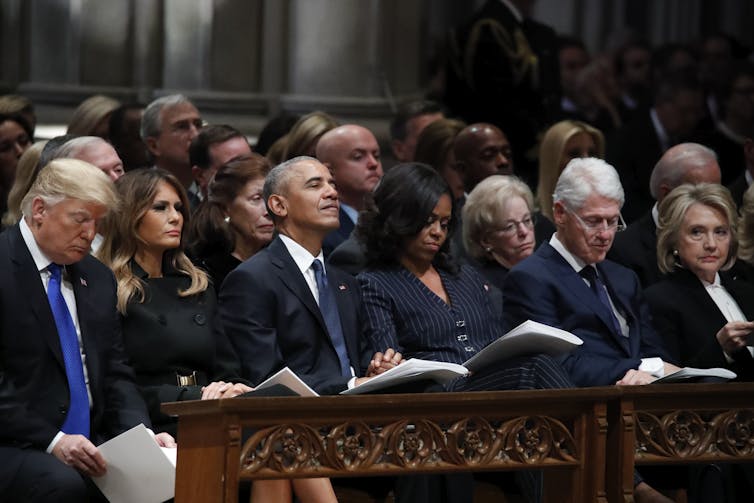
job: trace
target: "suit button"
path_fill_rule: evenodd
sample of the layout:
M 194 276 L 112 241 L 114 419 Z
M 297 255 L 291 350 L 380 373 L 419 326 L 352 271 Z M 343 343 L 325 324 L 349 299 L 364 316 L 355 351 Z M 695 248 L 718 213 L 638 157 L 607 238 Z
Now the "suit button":
M 68 410 L 66 406 L 60 406 L 59 408 L 59 412 L 64 415 L 67 414 Z
M 202 326 L 206 324 L 206 316 L 201 313 L 197 313 L 199 314 L 195 314 L 193 318 L 195 323 L 198 325 Z
M 166 315 L 161 314 L 159 315 L 158 316 L 158 322 L 162 325 L 164 326 L 167 325 L 167 320 L 165 316 Z

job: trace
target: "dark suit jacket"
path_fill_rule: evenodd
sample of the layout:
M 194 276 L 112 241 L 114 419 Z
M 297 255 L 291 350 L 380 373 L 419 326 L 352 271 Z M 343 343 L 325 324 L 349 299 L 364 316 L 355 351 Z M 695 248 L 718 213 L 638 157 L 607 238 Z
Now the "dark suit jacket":
M 366 269 L 366 258 L 364 249 L 359 240 L 352 233 L 346 240 L 341 243 L 331 252 L 327 258 L 327 263 L 335 266 L 341 270 L 355 276 Z
M 749 352 L 745 349 L 732 356 L 736 362 L 731 364 L 727 363 L 722 349 L 715 336 L 727 321 L 698 278 L 688 270 L 679 269 L 645 291 L 652 315 L 654 326 L 662 338 L 672 358 L 682 365 L 701 368 L 721 367 L 728 368 L 739 374 L 739 379 L 754 380 L 754 360 Z M 736 302 L 748 320 L 754 320 L 754 287 L 742 281 L 736 281 L 724 272 L 720 272 L 721 283 Z
M 348 379 L 341 376 L 339 360 L 318 306 L 304 278 L 279 236 L 269 246 L 243 263 L 226 277 L 219 294 L 219 314 L 222 325 L 241 362 L 242 376 L 256 385 L 286 365 L 319 394 L 335 394 L 346 388 Z M 363 331 L 359 286 L 354 278 L 332 266 L 327 266 L 327 277 L 340 312 L 341 323 L 349 358 L 357 376 L 363 376 L 371 357 Z
M 504 284 L 504 318 L 508 329 L 529 319 L 566 330 L 580 337 L 585 342 L 579 348 L 561 358 L 561 362 L 573 381 L 580 386 L 612 385 L 629 370 L 638 368 L 642 357 L 659 357 L 669 361 L 652 326 L 647 304 L 644 300 L 638 280 L 633 272 L 608 260 L 598 263 L 597 267 L 617 308 L 623 312 L 629 325 L 628 338 L 613 333 L 609 312 L 597 299 L 581 277 L 549 243 L 544 243 L 528 258 L 510 270 Z
M 734 201 L 739 208 L 742 205 L 743 197 L 749 186 L 747 182 L 745 177 L 745 173 L 741 173 L 728 187 L 730 191 Z
M 536 187 L 536 167 L 525 154 L 536 144 L 536 135 L 554 114 L 560 100 L 559 71 L 556 35 L 552 28 L 530 19 L 519 22 L 507 6 L 498 0 L 489 0 L 469 20 L 452 31 L 450 39 L 446 72 L 446 104 L 453 114 L 462 118 L 468 123 L 479 122 L 490 122 L 499 126 L 507 136 L 513 146 L 517 173 L 532 186 Z
M 619 173 L 625 193 L 625 204 L 622 210 L 624 218 L 630 223 L 636 220 L 653 206 L 654 200 L 650 194 L 649 183 L 651 173 L 663 152 L 649 113 L 645 112 L 618 130 L 608 137 L 606 159 Z
M 650 210 L 638 220 L 631 224 L 622 232 L 616 234 L 614 242 L 607 256 L 609 259 L 633 270 L 637 275 L 643 288 L 646 288 L 660 280 L 661 276 L 657 263 L 657 242 L 656 227 Z
M 69 392 L 60 344 L 51 309 L 35 263 L 22 237 L 19 226 L 15 225 L 0 235 L 0 444 L 45 450 L 64 422 L 69 404 Z M 116 283 L 110 270 L 91 256 L 86 256 L 83 260 L 66 268 L 74 289 L 92 399 L 91 424 L 91 440 L 97 444 L 140 423 L 151 426 L 145 406 L 133 382 L 133 372 L 125 362 L 119 317 L 116 308 Z
M 348 239 L 354 229 L 355 225 L 346 212 L 341 209 L 339 213 L 339 218 L 340 224 L 339 228 L 328 234 L 325 238 L 322 245 L 323 253 L 326 259 L 327 259 L 336 247 Z

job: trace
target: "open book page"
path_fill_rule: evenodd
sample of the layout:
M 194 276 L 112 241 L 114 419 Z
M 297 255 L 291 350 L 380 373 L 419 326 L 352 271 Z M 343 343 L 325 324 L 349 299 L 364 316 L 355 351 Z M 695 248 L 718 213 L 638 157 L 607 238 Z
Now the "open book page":
M 175 485 L 175 454 L 178 449 L 169 449 L 172 453 L 166 454 L 143 424 L 141 424 L 102 444 L 98 448 L 107 463 L 107 473 L 101 477 L 92 477 L 94 482 L 111 503 L 161 503 L 174 497 Z
M 738 376 L 733 372 L 723 368 L 716 368 L 702 369 L 690 367 L 685 367 L 675 372 L 653 381 L 653 383 L 671 383 L 695 381 L 703 379 L 716 380 L 731 380 Z
M 267 388 L 277 384 L 283 385 L 290 389 L 294 392 L 301 396 L 319 396 L 319 394 L 312 389 L 305 383 L 292 371 L 287 367 L 285 367 L 264 381 L 254 388 L 255 390 L 259 390 Z
M 475 372 L 491 364 L 513 357 L 531 354 L 543 354 L 556 355 L 568 352 L 582 344 L 582 340 L 569 332 L 533 321 L 527 320 L 484 348 L 463 364 L 470 371 Z
M 458 377 L 466 375 L 469 371 L 464 367 L 458 364 L 417 359 L 409 359 L 389 370 L 372 378 L 364 383 L 350 389 L 342 391 L 342 395 L 365 393 L 397 385 L 419 380 L 433 380 L 440 383 L 448 382 Z

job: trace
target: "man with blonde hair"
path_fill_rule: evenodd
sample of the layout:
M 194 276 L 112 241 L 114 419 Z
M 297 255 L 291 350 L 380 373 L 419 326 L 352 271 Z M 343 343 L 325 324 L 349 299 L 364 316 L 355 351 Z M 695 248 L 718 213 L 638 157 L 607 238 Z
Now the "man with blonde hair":
M 101 170 L 85 162 L 72 159 L 58 159 L 43 169 L 22 202 L 23 220 L 0 235 L 0 433 L 0 493 L 10 501 L 40 501 L 77 502 L 104 499 L 88 477 L 103 475 L 108 468 L 96 445 L 140 423 L 150 424 L 145 405 L 134 384 L 132 372 L 126 363 L 116 308 L 116 285 L 111 271 L 88 254 L 98 221 L 117 206 L 117 196 L 110 180 Z M 171 436 L 160 433 L 156 438 L 161 445 L 175 445 Z

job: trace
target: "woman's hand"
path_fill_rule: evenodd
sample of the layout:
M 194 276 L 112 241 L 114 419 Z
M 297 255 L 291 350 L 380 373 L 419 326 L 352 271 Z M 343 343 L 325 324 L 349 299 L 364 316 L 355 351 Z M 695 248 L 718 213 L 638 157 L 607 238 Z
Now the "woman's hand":
M 382 373 L 400 364 L 403 360 L 401 353 L 397 352 L 392 348 L 388 348 L 384 354 L 380 352 L 375 353 L 375 354 L 370 362 L 367 372 L 367 377 L 371 377 Z
M 224 398 L 231 398 L 250 391 L 254 390 L 246 385 L 239 383 L 234 384 L 221 381 L 217 382 L 213 382 L 202 388 L 202 400 Z
M 716 335 L 717 340 L 726 354 L 731 355 L 747 345 L 747 338 L 754 329 L 754 322 L 748 321 L 736 321 L 728 323 L 721 328 Z

